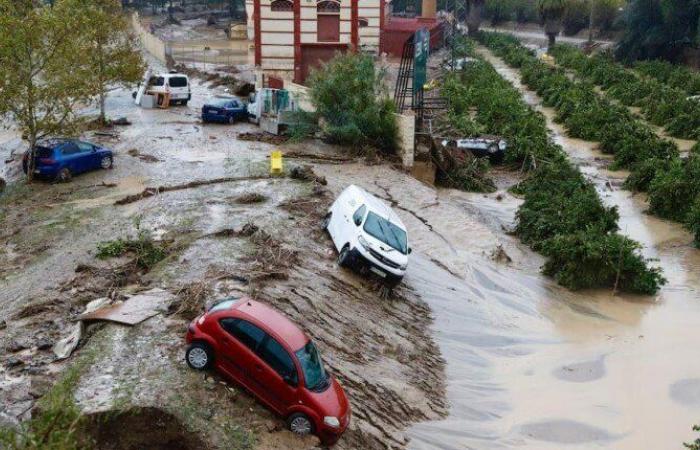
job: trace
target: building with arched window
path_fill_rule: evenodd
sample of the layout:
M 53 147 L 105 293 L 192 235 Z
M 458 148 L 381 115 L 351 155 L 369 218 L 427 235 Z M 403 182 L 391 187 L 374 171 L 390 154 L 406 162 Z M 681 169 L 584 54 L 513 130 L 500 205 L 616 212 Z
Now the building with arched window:
M 249 39 L 253 44 L 251 49 L 254 54 L 253 60 L 256 67 L 256 76 L 261 77 L 257 85 L 270 85 L 277 88 L 285 80 L 303 83 L 312 68 L 327 60 L 331 59 L 336 52 L 342 52 L 352 49 L 363 49 L 379 53 L 381 42 L 381 33 L 384 23 L 384 14 L 385 0 L 246 0 Z

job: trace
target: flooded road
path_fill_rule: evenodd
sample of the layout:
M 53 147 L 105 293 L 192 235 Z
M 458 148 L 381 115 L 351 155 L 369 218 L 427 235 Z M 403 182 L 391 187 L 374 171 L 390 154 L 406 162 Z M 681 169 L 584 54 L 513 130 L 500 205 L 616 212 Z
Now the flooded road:
M 410 430 L 412 449 L 503 449 L 510 448 L 559 449 L 563 448 L 660 449 L 678 448 L 692 437 L 691 426 L 700 419 L 700 360 L 695 349 L 700 339 L 700 276 L 700 252 L 692 246 L 692 238 L 680 225 L 646 215 L 644 197 L 619 189 L 627 173 L 607 171 L 608 156 L 597 153 L 595 143 L 569 139 L 560 125 L 553 122 L 554 111 L 541 107 L 539 98 L 520 84 L 518 74 L 488 52 L 480 50 L 503 76 L 515 84 L 530 104 L 544 113 L 554 138 L 595 184 L 606 204 L 619 206 L 621 232 L 642 243 L 644 255 L 657 258 L 669 282 L 656 297 L 614 296 L 608 291 L 569 292 L 537 274 L 528 260 L 539 261 L 539 257 L 525 249 L 511 255 L 512 264 L 497 263 L 477 250 L 480 242 L 509 241 L 498 226 L 475 230 L 465 213 L 461 218 L 451 215 L 455 223 L 464 220 L 464 226 L 452 230 L 433 224 L 449 241 L 455 252 L 441 252 L 439 240 L 422 240 L 426 232 L 409 226 L 417 250 L 406 282 L 434 308 L 436 338 L 446 360 L 450 414 L 446 420 L 417 424 Z M 481 215 L 499 221 L 488 202 L 475 201 L 473 194 L 439 191 L 440 209 L 447 210 L 467 206 L 478 209 L 484 205 Z M 512 217 L 500 216 L 507 228 Z M 439 269 L 443 266 L 451 267 L 451 274 Z M 403 185 L 407 197 L 415 195 Z

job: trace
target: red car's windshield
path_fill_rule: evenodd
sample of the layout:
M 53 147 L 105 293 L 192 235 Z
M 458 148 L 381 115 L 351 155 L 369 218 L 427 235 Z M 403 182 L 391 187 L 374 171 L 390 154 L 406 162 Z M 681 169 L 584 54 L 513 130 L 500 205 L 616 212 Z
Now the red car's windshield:
M 295 353 L 301 365 L 305 380 L 306 386 L 313 391 L 323 391 L 329 386 L 328 377 L 323 367 L 320 355 L 312 341 L 309 341 L 306 345 L 297 351 Z

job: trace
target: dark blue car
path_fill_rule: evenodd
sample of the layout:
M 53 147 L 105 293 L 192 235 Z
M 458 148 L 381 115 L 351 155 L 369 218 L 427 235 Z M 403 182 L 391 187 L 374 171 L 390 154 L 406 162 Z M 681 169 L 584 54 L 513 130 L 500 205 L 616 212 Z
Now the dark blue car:
M 37 144 L 35 150 L 35 159 L 34 176 L 59 181 L 68 181 L 74 175 L 97 169 L 111 169 L 113 161 L 113 155 L 111 150 L 91 143 L 73 139 L 48 139 Z M 26 152 L 23 159 L 23 169 L 26 175 L 29 169 L 29 152 Z
M 232 124 L 239 120 L 247 120 L 247 109 L 243 102 L 236 99 L 228 98 L 217 98 L 205 104 L 202 108 L 202 118 L 203 122 L 215 122 Z

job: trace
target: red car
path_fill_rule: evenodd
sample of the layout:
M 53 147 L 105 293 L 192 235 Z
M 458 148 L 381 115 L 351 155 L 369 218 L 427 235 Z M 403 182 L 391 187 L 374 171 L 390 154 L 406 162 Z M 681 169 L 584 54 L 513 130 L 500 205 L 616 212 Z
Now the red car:
M 212 367 L 244 386 L 262 402 L 286 419 L 289 430 L 300 435 L 315 433 L 325 445 L 333 445 L 349 425 L 350 417 L 350 406 L 344 391 L 338 382 L 325 371 L 318 351 L 312 341 L 294 323 L 272 308 L 247 298 L 223 300 L 194 320 L 188 327 L 186 359 L 189 366 L 200 371 Z

